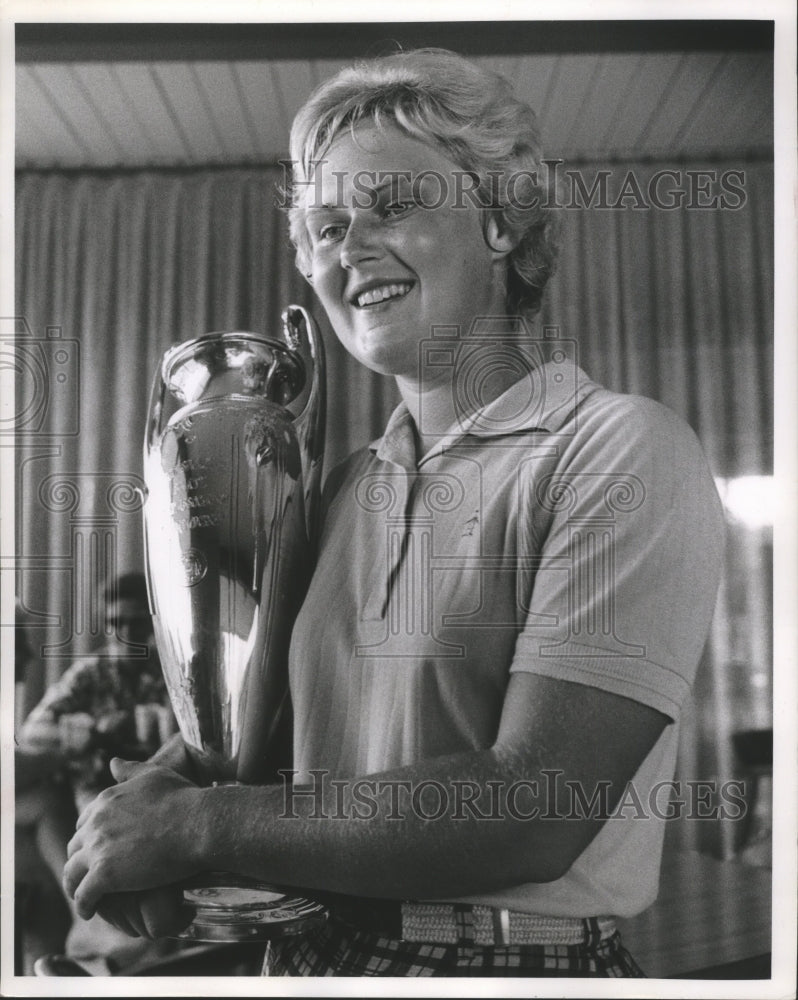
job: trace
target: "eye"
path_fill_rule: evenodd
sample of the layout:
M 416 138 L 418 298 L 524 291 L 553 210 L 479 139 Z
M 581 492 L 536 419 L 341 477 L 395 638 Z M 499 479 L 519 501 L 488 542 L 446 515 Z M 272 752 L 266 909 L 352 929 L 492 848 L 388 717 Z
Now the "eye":
M 322 226 L 317 233 L 316 240 L 319 243 L 332 243 L 343 239 L 346 233 L 346 225 L 340 222 L 335 222 Z
M 383 216 L 387 218 L 394 218 L 404 215 L 414 207 L 413 203 L 409 201 L 392 201 L 384 206 L 383 211 Z

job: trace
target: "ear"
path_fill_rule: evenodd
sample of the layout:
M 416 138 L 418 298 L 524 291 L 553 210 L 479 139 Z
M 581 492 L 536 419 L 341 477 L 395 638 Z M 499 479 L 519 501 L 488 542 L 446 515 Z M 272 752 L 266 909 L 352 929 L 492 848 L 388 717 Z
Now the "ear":
M 488 217 L 485 230 L 485 235 L 488 245 L 497 258 L 504 258 L 515 249 L 518 242 L 517 237 L 509 231 L 502 213 L 493 211 Z

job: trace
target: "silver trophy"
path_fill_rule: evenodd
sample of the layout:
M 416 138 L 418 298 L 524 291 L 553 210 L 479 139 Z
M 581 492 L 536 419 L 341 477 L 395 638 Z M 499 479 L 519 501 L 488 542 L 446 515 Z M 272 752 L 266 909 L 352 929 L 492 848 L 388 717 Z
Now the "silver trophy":
M 212 333 L 170 348 L 164 357 L 153 388 L 146 431 L 144 465 L 147 499 L 144 507 L 145 551 L 155 634 L 167 688 L 183 740 L 204 783 L 240 782 L 261 785 L 274 777 L 290 714 L 287 657 L 291 630 L 308 582 L 314 555 L 325 420 L 324 348 L 313 319 L 301 307 L 291 306 L 283 314 L 283 341 L 248 332 Z M 226 873 L 206 873 L 183 890 L 196 915 L 181 937 L 207 941 L 267 940 L 278 935 L 300 933 L 326 918 L 324 907 L 287 890 Z

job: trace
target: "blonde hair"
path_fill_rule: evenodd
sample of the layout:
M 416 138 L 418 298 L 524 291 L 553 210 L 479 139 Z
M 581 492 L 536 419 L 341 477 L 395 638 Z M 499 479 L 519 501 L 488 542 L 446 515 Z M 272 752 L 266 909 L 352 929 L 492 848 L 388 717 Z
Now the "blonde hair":
M 291 239 L 297 251 L 297 265 L 306 272 L 309 248 L 299 191 L 311 180 L 314 168 L 343 129 L 353 130 L 362 122 L 394 125 L 408 135 L 437 147 L 475 180 L 474 196 L 486 211 L 501 214 L 504 230 L 516 240 L 515 248 L 508 257 L 507 286 L 507 311 L 531 315 L 539 309 L 544 288 L 556 265 L 556 213 L 546 206 L 554 204 L 553 190 L 547 189 L 548 170 L 543 166 L 538 126 L 534 111 L 516 97 L 507 79 L 445 49 L 418 49 L 354 63 L 320 86 L 297 114 L 292 127 L 290 145 L 293 180 L 289 217 Z

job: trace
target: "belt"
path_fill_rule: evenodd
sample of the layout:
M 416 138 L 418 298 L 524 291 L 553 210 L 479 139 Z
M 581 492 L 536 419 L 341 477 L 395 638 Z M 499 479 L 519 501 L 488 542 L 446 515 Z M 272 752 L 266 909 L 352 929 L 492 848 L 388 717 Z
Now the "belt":
M 335 897 L 326 901 L 332 917 L 365 931 L 404 941 L 440 944 L 460 944 L 466 939 L 477 945 L 492 946 L 523 945 L 570 945 L 595 944 L 612 936 L 617 929 L 613 917 L 564 918 L 524 913 L 480 904 L 430 903 L 350 897 Z

